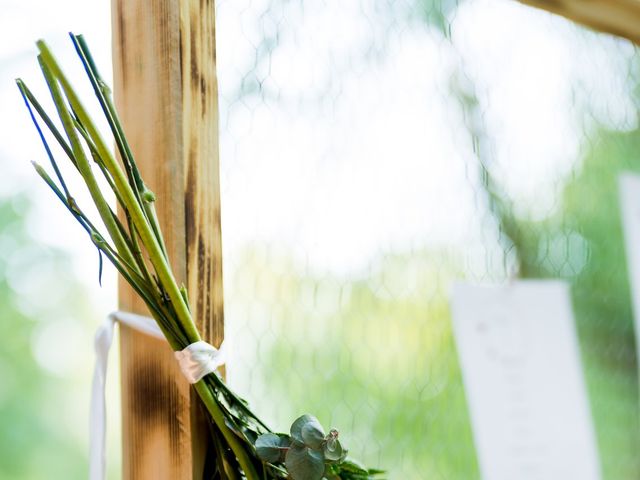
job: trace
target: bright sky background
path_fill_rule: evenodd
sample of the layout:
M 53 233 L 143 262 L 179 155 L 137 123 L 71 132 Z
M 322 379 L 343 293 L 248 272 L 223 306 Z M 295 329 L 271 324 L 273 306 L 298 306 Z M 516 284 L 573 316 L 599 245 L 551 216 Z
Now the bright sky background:
M 582 33 L 565 21 L 507 0 L 483 0 L 464 3 L 452 25 L 454 48 L 420 25 L 392 31 L 379 61 L 360 59 L 386 23 L 380 12 L 375 16 L 368 2 L 322 2 L 323 6 L 284 10 L 283 35 L 263 77 L 265 88 L 276 93 L 281 103 L 246 98 L 236 102 L 238 83 L 249 68 L 262 32 L 256 21 L 265 1 L 221 1 L 218 10 L 218 50 L 221 103 L 224 243 L 229 256 L 239 245 L 259 241 L 285 243 L 315 268 L 349 272 L 364 267 L 380 250 L 396 250 L 421 244 L 464 243 L 474 236 L 468 221 L 475 210 L 473 167 L 469 142 L 449 90 L 448 79 L 460 61 L 481 87 L 479 94 L 490 135 L 500 140 L 494 146 L 494 162 L 509 172 L 502 177 L 512 195 L 546 214 L 554 203 L 553 188 L 575 161 L 580 140 L 576 114 L 588 103 L 599 121 L 633 125 L 634 111 L 621 70 L 632 50 L 629 46 Z M 35 177 L 28 161 L 46 159 L 11 80 L 19 75 L 45 99 L 34 56 L 33 40 L 44 36 L 81 87 L 83 79 L 65 32 L 84 32 L 107 79 L 110 73 L 109 2 L 72 2 L 2 1 L 0 56 L 0 126 L 6 134 L 0 148 L 2 167 L 0 195 L 7 196 L 27 189 L 38 205 L 32 222 L 34 234 L 74 251 L 79 275 L 95 277 L 95 253 Z M 331 80 L 336 87 L 323 98 L 321 89 Z M 578 79 L 583 91 L 574 91 Z M 106 297 L 101 291 L 95 301 Z M 578 38 L 583 48 L 575 49 Z

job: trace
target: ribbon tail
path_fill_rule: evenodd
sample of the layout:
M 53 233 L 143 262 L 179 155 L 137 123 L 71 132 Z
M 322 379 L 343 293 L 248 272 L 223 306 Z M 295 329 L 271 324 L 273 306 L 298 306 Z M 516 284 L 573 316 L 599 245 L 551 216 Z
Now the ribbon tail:
M 106 476 L 106 402 L 105 395 L 107 370 L 109 354 L 113 339 L 115 324 L 119 322 L 145 334 L 160 339 L 164 339 L 162 332 L 153 318 L 143 316 L 127 312 L 118 311 L 110 314 L 96 332 L 94 344 L 96 358 L 92 386 L 90 413 L 90 429 L 89 480 L 105 480 Z M 183 350 L 175 353 L 181 369 L 187 380 L 191 383 L 195 383 L 207 374 L 212 372 L 225 362 L 226 350 L 224 342 L 219 351 L 206 342 L 201 341 L 193 343 Z
M 106 401 L 105 396 L 106 378 L 109 352 L 112 343 L 115 321 L 110 315 L 96 332 L 94 343 L 96 358 L 92 386 L 90 413 L 90 425 L 89 480 L 104 480 L 106 475 Z

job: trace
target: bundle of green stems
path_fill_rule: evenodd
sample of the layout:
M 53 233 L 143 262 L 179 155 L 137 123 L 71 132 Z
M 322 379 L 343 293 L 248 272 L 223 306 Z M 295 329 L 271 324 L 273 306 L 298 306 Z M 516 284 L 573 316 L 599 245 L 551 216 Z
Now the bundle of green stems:
M 178 351 L 201 339 L 191 315 L 185 288 L 178 285 L 171 270 L 154 206 L 155 195 L 143 182 L 112 100 L 110 89 L 100 75 L 82 35 L 70 36 L 107 121 L 121 160 L 117 160 L 45 41 L 37 41 L 39 64 L 62 126 L 60 130 L 24 82 L 18 78 L 17 83 L 42 141 L 54 173 L 50 176 L 43 166 L 34 162 L 35 169 L 57 197 L 87 233 L 101 255 L 107 258 L 145 303 L 173 350 Z M 237 478 L 242 475 L 248 479 L 286 478 L 287 474 L 282 467 L 263 462 L 256 456 L 254 443 L 257 436 L 270 430 L 251 411 L 245 402 L 233 393 L 217 373 L 212 373 L 193 385 L 212 420 L 211 429 L 220 478 Z M 86 185 L 106 232 L 102 232 L 77 203 L 69 189 L 46 138 L 42 123 L 59 145 Z M 123 216 L 118 217 L 99 186 L 105 184 L 96 174 L 103 177 L 115 197 Z
M 107 122 L 120 158 L 116 158 L 54 56 L 44 41 L 37 41 L 39 64 L 62 127 L 58 127 L 23 81 L 18 79 L 17 84 L 45 149 L 53 174 L 49 174 L 43 166 L 34 162 L 36 171 L 59 200 L 85 231 L 99 252 L 101 272 L 103 256 L 107 258 L 144 302 L 174 351 L 179 351 L 201 339 L 191 314 L 186 289 L 178 284 L 171 270 L 164 241 L 154 206 L 155 195 L 144 183 L 126 138 L 108 87 L 101 77 L 83 37 L 69 34 Z M 318 476 L 346 479 L 366 479 L 381 472 L 366 469 L 343 459 L 347 455 L 330 460 L 312 450 L 302 439 L 281 434 L 274 442 L 278 445 L 268 450 L 276 435 L 253 413 L 246 402 L 231 391 L 218 373 L 214 371 L 193 385 L 211 419 L 212 453 L 205 479 L 246 479 L 250 480 L 291 478 L 306 480 L 306 458 L 312 468 L 318 461 L 326 462 L 326 471 L 318 470 Z M 75 200 L 67 185 L 46 137 L 53 137 L 86 186 L 101 221 L 99 228 Z M 319 437 L 318 449 L 327 449 L 337 434 L 335 430 L 323 440 L 322 432 L 306 430 Z M 105 184 L 115 197 L 121 216 L 117 215 L 100 186 Z M 277 453 L 292 450 L 292 464 Z M 294 476 L 288 469 L 288 464 L 304 473 Z M 262 453 L 256 449 L 256 441 L 262 434 L 264 441 L 260 442 Z M 303 457 L 293 457 L 295 448 Z M 273 448 L 277 455 L 271 459 Z

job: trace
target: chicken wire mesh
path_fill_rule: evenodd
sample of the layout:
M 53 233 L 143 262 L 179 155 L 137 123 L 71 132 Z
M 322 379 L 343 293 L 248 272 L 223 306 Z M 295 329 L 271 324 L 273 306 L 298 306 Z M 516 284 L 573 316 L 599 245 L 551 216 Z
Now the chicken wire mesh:
M 561 18 L 507 0 L 303 1 L 267 0 L 218 1 L 217 9 L 218 72 L 220 85 L 221 179 L 227 337 L 236 347 L 228 367 L 228 379 L 276 429 L 286 431 L 292 419 L 305 412 L 314 412 L 325 426 L 339 426 L 354 457 L 389 470 L 389 478 L 469 479 L 480 477 L 451 325 L 449 298 L 452 281 L 503 282 L 510 278 L 563 278 L 570 283 L 590 403 L 604 479 L 627 479 L 640 477 L 637 372 L 632 313 L 615 178 L 622 170 L 640 170 L 638 116 L 638 57 L 631 43 L 587 30 Z

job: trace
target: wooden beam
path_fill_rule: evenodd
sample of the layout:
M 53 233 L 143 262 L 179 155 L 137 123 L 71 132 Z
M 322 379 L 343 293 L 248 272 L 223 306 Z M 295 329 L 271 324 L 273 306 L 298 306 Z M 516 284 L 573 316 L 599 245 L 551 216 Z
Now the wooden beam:
M 519 0 L 523 3 L 550 11 L 597 30 L 626 38 L 635 43 L 640 43 L 640 0 Z
M 213 0 L 112 0 L 114 86 L 116 105 L 121 115 L 125 131 L 144 178 L 157 197 L 157 209 L 175 276 L 188 287 L 192 312 L 203 339 L 218 346 L 223 336 L 222 274 L 218 161 L 218 118 L 214 4 Z M 183 480 L 202 477 L 208 437 L 197 399 L 178 371 L 175 360 L 168 346 L 129 329 L 121 328 L 121 355 L 123 444 L 123 479 Z M 120 285 L 120 308 L 146 314 L 144 305 L 122 281 Z

